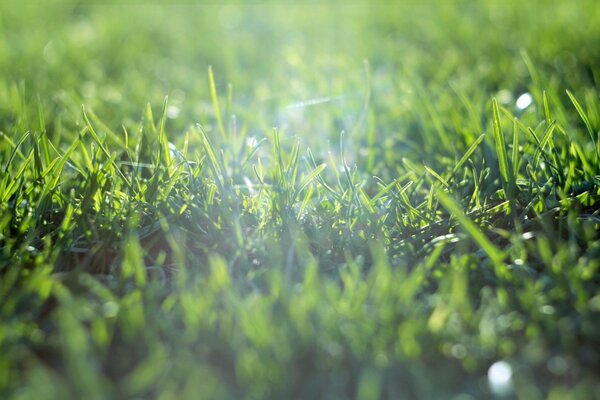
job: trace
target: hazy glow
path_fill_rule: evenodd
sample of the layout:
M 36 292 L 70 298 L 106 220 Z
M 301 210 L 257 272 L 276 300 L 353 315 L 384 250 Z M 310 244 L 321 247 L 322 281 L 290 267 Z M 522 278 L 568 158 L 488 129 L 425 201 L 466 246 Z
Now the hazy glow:
M 498 101 L 502 104 L 508 104 L 513 101 L 513 96 L 511 92 L 509 90 L 503 89 L 504 90 L 500 90 L 497 94 L 497 97 Z

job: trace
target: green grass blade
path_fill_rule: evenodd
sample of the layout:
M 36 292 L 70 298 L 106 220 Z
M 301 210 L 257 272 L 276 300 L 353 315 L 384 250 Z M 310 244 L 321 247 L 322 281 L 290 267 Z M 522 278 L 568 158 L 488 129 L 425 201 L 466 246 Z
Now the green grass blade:
M 168 100 L 168 96 L 164 98 L 162 110 L 160 123 L 159 128 L 159 142 L 161 146 L 162 150 L 162 157 L 164 161 L 165 166 L 169 167 L 172 165 L 171 152 L 169 145 L 169 142 L 166 136 L 165 127 L 167 118 Z
M 215 179 L 220 189 L 221 193 L 224 193 L 224 172 L 221 167 L 220 163 L 218 162 L 214 148 L 208 136 L 200 124 L 197 124 L 197 127 L 203 139 L 203 143 L 204 149 L 208 157 L 209 161 L 209 165 L 213 173 Z
M 547 125 L 549 125 L 552 121 L 549 105 L 547 93 L 546 91 L 543 91 L 542 95 L 542 99 L 544 114 L 545 120 Z
M 24 174 L 30 163 L 34 157 L 33 150 L 31 150 L 28 157 L 21 164 L 15 175 L 11 180 L 7 187 L 3 192 L 3 196 L 2 200 L 3 204 L 8 198 L 14 194 L 14 189 L 16 188 L 19 181 Z
M 355 188 L 355 187 L 349 167 L 345 160 L 344 141 L 345 133 L 343 130 L 340 134 L 340 156 L 344 172 L 348 183 L 348 187 L 350 188 L 353 193 Z
M 128 187 L 132 189 L 133 187 L 132 185 L 121 170 L 114 161 L 114 159 L 109 152 L 105 147 L 100 140 L 93 127 L 86 113 L 84 105 L 81 106 L 82 115 L 88 129 L 88 131 L 92 137 L 92 138 L 107 159 L 108 160 L 112 160 L 111 163 L 115 170 L 119 175 Z
M 455 165 L 450 175 L 454 176 L 471 156 L 482 142 L 485 138 L 485 134 L 482 134 L 474 141 L 461 158 Z
M 513 130 L 512 157 L 512 176 L 515 182 L 519 174 L 518 172 L 519 168 L 519 130 L 516 116 L 513 120 Z
M 38 120 L 40 131 L 40 145 L 42 152 L 43 157 L 46 167 L 50 164 L 51 160 L 50 158 L 49 143 L 46 129 L 45 120 L 42 107 L 40 99 L 38 95 Z
M 487 255 L 497 268 L 503 267 L 503 261 L 504 257 L 503 253 L 492 244 L 492 243 L 483 233 L 472 220 L 467 217 L 458 203 L 447 194 L 440 190 L 437 190 L 437 197 L 444 208 L 454 217 L 455 217 L 461 226 L 465 231 L 479 246 Z
M 596 142 L 595 133 L 593 129 L 589 119 L 587 115 L 580 104 L 571 92 L 568 89 L 566 92 L 569 98 L 576 109 L 580 117 L 584 123 L 591 139 L 594 145 L 595 150 L 596 154 L 596 161 L 599 157 L 598 148 Z
M 54 188 L 56 187 L 59 181 L 64 166 L 73 152 L 79 144 L 79 138 L 77 138 L 65 153 L 60 159 L 53 172 L 54 178 L 51 184 L 51 187 Z
M 312 197 L 314 191 L 313 186 L 308 186 L 308 188 L 306 191 L 297 216 L 297 220 L 300 221 L 305 213 L 305 211 Z
M 261 140 L 257 142 L 242 163 L 240 169 L 243 170 L 254 157 L 257 153 L 261 146 L 261 145 L 267 141 L 267 138 L 262 138 Z
M 224 140 L 226 136 L 226 132 L 224 126 L 220 108 L 219 103 L 213 71 L 212 66 L 208 66 L 208 72 L 210 89 L 210 93 L 217 122 L 219 131 Z
M 435 178 L 447 188 L 449 187 L 449 185 L 447 181 L 435 171 L 431 168 L 424 164 L 424 167 L 427 172 Z
M 492 100 L 493 116 L 493 123 L 494 135 L 496 147 L 496 151 L 502 183 L 507 197 L 512 197 L 514 182 L 511 176 L 503 133 L 502 131 L 497 100 L 495 98 Z
M 321 174 L 321 172 L 328 166 L 324 163 L 322 163 L 303 179 L 295 192 L 294 199 L 312 182 L 315 178 Z
M 13 145 L 8 159 L 4 169 L 4 173 L 8 173 L 8 170 L 18 152 L 20 151 L 19 148 L 30 135 L 30 131 L 27 131 L 19 140 L 15 145 Z

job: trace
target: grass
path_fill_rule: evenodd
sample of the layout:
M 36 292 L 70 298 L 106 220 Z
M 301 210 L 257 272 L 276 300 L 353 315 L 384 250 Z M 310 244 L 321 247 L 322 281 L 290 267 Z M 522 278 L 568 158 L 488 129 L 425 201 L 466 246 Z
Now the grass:
M 588 399 L 600 394 L 600 214 L 599 99 L 600 7 L 594 2 L 444 2 L 440 4 L 257 4 L 89 4 L 58 1 L 43 5 L 3 2 L 0 9 L 0 398 L 68 398 L 513 398 Z

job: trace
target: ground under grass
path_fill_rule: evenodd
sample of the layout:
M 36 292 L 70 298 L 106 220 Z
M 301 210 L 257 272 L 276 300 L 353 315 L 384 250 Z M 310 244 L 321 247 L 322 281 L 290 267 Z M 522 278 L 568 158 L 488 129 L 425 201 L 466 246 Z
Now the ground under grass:
M 536 2 L 340 3 L 297 5 L 279 2 L 206 4 L 81 3 L 54 1 L 44 4 L 7 2 L 0 4 L 0 397 L 17 399 L 116 398 L 285 398 L 432 399 L 515 398 L 588 399 L 600 394 L 600 95 L 600 7 L 593 1 Z

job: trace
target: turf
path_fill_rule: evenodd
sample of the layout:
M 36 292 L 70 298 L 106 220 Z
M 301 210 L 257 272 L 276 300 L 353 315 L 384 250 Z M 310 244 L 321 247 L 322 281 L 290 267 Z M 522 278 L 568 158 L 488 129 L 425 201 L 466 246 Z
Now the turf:
M 595 1 L 545 2 L 332 3 L 142 3 L 2 2 L 0 11 L 0 397 L 17 399 L 118 398 L 285 398 L 432 399 L 513 398 L 588 399 L 600 394 L 600 97 L 600 7 Z

